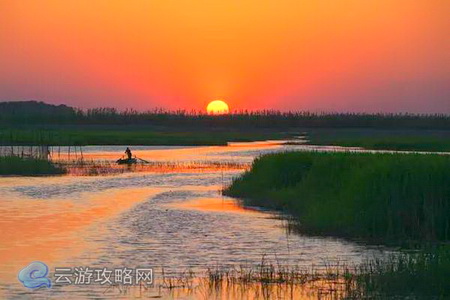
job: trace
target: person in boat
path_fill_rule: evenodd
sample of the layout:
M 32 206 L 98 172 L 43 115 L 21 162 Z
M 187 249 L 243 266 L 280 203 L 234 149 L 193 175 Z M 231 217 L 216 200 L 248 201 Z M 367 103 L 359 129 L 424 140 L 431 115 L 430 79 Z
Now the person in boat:
M 132 159 L 132 153 L 130 149 L 129 148 L 128 146 L 125 151 L 126 156 L 127 154 L 127 159 L 130 160 Z

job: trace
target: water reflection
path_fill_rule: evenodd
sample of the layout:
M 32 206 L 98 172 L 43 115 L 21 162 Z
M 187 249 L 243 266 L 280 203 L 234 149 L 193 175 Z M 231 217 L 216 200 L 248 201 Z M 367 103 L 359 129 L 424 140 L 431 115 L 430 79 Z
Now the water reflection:
M 244 213 L 246 214 L 251 213 L 255 213 L 264 214 L 256 209 L 249 208 L 245 208 L 241 205 L 234 199 L 226 197 L 220 198 L 204 198 L 194 199 L 180 203 L 173 204 L 167 206 L 179 209 L 198 210 L 207 212 L 209 211 L 213 212 L 230 213 Z
M 382 249 L 368 247 L 337 239 L 286 234 L 283 222 L 267 213 L 245 210 L 236 204 L 234 199 L 222 197 L 218 191 L 246 168 L 224 168 L 223 164 L 238 166 L 250 163 L 254 157 L 263 153 L 289 150 L 299 146 L 268 143 L 264 144 L 242 144 L 229 147 L 143 147 L 132 149 L 136 155 L 150 161 L 160 163 L 142 171 L 108 176 L 69 176 L 32 178 L 22 177 L 1 178 L 0 183 L 0 230 L 2 234 L 0 245 L 0 297 L 27 296 L 89 298 L 105 297 L 103 287 L 94 286 L 82 287 L 76 286 L 56 288 L 50 292 L 25 290 L 16 279 L 18 271 L 31 261 L 38 260 L 46 262 L 51 270 L 60 266 L 123 267 L 150 266 L 161 270 L 163 266 L 167 275 L 175 275 L 187 269 L 199 272 L 212 265 L 230 266 L 259 264 L 263 255 L 283 264 L 308 266 L 336 262 L 358 263 L 368 257 L 383 255 Z M 113 161 L 122 155 L 123 147 L 118 146 L 104 147 L 85 148 L 84 156 L 94 160 Z M 221 292 L 213 297 L 219 299 L 232 299 Z M 205 299 L 200 293 L 193 298 Z M 121 298 L 133 297 L 128 294 Z

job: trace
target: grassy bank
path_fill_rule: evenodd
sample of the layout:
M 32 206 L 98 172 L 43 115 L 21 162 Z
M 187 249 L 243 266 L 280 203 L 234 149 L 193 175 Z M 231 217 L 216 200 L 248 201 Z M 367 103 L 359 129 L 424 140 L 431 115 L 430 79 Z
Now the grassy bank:
M 284 139 L 290 136 L 288 133 L 271 130 L 234 130 L 227 128 L 172 128 L 132 125 L 127 126 L 107 125 L 81 125 L 79 126 L 47 126 L 28 128 L 30 127 L 16 127 L 13 129 L 8 127 L 0 128 L 0 142 L 7 144 L 11 143 L 18 144 L 77 145 L 184 145 L 188 146 L 205 145 L 225 145 L 229 142 L 243 142 L 259 140 L 276 139 Z
M 263 291 L 267 288 L 278 287 L 278 291 L 282 293 L 303 289 L 303 294 L 309 287 L 309 292 L 319 299 L 361 299 L 447 299 L 450 295 L 450 287 L 448 280 L 450 273 L 450 247 L 441 247 L 414 253 L 404 253 L 392 254 L 382 259 L 370 259 L 358 265 L 352 265 L 338 264 L 322 266 L 301 267 L 295 266 L 285 266 L 275 263 L 262 261 L 260 265 L 230 269 L 217 267 L 208 271 L 207 278 L 209 284 L 215 287 L 222 287 L 223 283 L 227 283 L 228 287 L 245 286 L 246 290 L 259 289 Z M 299 293 L 284 294 L 282 298 L 291 299 L 301 298 Z
M 176 128 L 135 125 L 120 126 L 116 125 L 74 125 L 52 126 L 48 125 L 31 128 L 27 126 L 0 127 L 0 143 L 7 144 L 20 144 L 73 145 L 185 145 L 189 146 L 200 145 L 225 145 L 229 142 L 245 142 L 272 139 L 289 139 L 304 134 L 309 140 L 309 144 L 322 145 L 355 146 L 370 149 L 403 150 L 432 151 L 450 151 L 450 131 L 440 130 L 407 130 L 353 129 L 317 129 L 291 128 L 287 130 L 267 129 L 254 129 L 213 128 L 209 127 L 203 128 Z
M 229 142 L 245 142 L 272 139 L 290 139 L 304 134 L 309 140 L 309 144 L 322 145 L 355 146 L 370 149 L 431 151 L 450 151 L 450 130 L 406 130 L 354 129 L 345 128 L 333 129 L 291 128 L 284 130 L 273 128 L 254 128 L 240 129 L 224 127 L 215 128 L 211 127 L 195 127 L 191 128 L 181 127 L 161 127 L 141 125 L 63 125 L 59 126 L 47 125 L 30 127 L 25 125 L 13 127 L 0 127 L 0 143 L 7 144 L 23 144 L 27 145 L 34 144 L 57 145 L 184 145 L 188 146 L 201 145 L 225 145 Z
M 301 152 L 290 152 L 266 155 L 254 161 L 252 169 L 236 180 L 223 192 L 228 195 L 242 198 L 245 205 L 253 205 L 282 210 L 294 216 L 294 223 L 300 231 L 311 234 L 334 235 L 390 244 L 419 246 L 421 250 L 414 253 L 406 252 L 393 255 L 386 259 L 369 261 L 360 265 L 356 270 L 347 270 L 343 273 L 346 289 L 346 298 L 353 299 L 371 298 L 378 299 L 442 299 L 450 297 L 450 286 L 448 280 L 450 273 L 450 249 L 448 245 L 442 245 L 450 240 L 450 156 L 406 154 L 319 153 Z M 437 247 L 428 247 L 439 243 Z M 330 274 L 337 276 L 334 270 Z
M 35 159 L 23 159 L 19 157 L 13 156 L 7 157 L 0 157 L 0 175 L 43 175 L 60 174 L 64 173 L 64 170 L 56 166 L 50 162 L 45 160 Z
M 354 284 L 350 294 L 353 299 L 374 299 L 448 299 L 450 296 L 450 286 L 447 281 L 450 275 L 450 248 L 443 246 L 435 249 L 428 249 L 415 253 L 406 253 L 394 255 L 383 261 L 379 260 L 375 260 L 364 263 L 354 272 L 349 274 Z
M 369 149 L 404 150 L 425 151 L 433 151 L 450 152 L 450 130 L 385 130 L 363 129 L 348 129 L 342 128 L 340 129 L 310 129 L 305 131 L 310 144 L 321 145 L 331 145 L 353 147 L 361 147 Z
M 400 154 L 328 153 L 291 152 L 267 155 L 255 160 L 252 169 L 236 180 L 223 192 L 228 195 L 243 198 L 245 204 L 261 206 L 286 211 L 299 220 L 299 228 L 304 232 L 336 235 L 362 239 L 397 243 L 409 241 L 423 242 L 448 241 L 450 237 L 450 157 L 437 155 Z

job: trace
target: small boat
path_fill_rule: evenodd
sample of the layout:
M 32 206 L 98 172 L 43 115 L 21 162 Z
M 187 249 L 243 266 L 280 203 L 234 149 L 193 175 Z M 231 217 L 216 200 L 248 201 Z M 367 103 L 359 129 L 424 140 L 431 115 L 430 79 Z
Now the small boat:
M 118 164 L 135 164 L 137 163 L 137 159 L 135 158 L 132 158 L 128 159 L 119 159 L 115 162 Z

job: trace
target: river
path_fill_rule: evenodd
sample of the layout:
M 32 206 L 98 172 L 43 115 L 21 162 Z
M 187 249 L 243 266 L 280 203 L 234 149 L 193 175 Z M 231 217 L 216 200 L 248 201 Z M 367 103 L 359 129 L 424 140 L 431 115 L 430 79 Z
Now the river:
M 385 254 L 385 249 L 328 237 L 316 237 L 287 233 L 284 221 L 271 212 L 242 208 L 235 199 L 221 196 L 220 189 L 245 170 L 239 166 L 249 164 L 256 157 L 265 153 L 293 150 L 345 150 L 338 147 L 323 147 L 299 145 L 285 145 L 271 141 L 252 143 L 233 143 L 228 146 L 188 147 L 143 146 L 131 147 L 133 154 L 145 160 L 160 163 L 159 169 L 102 176 L 6 177 L 0 178 L 0 230 L 1 234 L 0 253 L 0 297 L 5 298 L 21 297 L 46 298 L 109 298 L 117 295 L 105 293 L 105 287 L 96 285 L 71 286 L 54 286 L 50 289 L 27 290 L 17 279 L 18 272 L 32 261 L 41 261 L 48 265 L 51 271 L 58 267 L 105 267 L 111 269 L 118 267 L 152 267 L 157 278 L 163 267 L 166 274 L 175 274 L 188 270 L 199 272 L 213 266 L 258 265 L 263 258 L 279 264 L 308 266 L 338 263 L 356 264 L 368 258 Z M 91 146 L 83 148 L 85 160 L 112 162 L 123 155 L 124 146 Z M 203 168 L 185 167 L 202 163 Z M 172 166 L 165 169 L 164 164 Z

